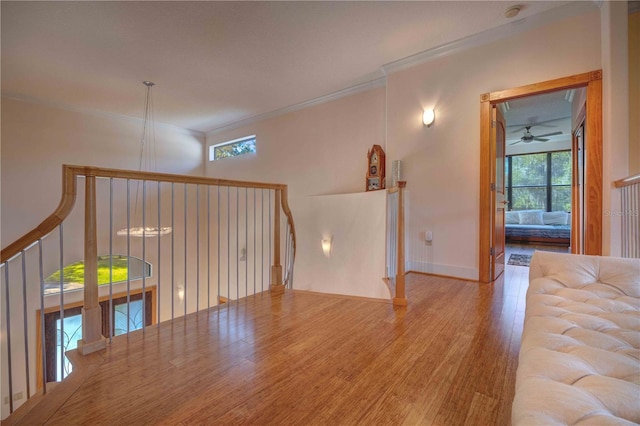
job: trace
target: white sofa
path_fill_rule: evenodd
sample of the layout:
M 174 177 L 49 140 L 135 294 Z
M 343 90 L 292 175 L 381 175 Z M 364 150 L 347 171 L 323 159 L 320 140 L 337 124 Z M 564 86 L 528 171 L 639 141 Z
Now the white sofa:
M 640 423 L 640 259 L 631 259 L 563 254 L 537 251 L 532 258 L 529 277 L 530 283 L 526 298 L 526 308 L 512 413 L 512 425 L 627 425 Z
M 546 243 L 566 245 L 570 245 L 571 229 L 571 218 L 569 213 L 562 211 L 548 212 L 544 212 L 540 210 L 527 210 L 523 211 L 507 211 L 505 214 L 505 235 L 508 242 L 541 243 Z

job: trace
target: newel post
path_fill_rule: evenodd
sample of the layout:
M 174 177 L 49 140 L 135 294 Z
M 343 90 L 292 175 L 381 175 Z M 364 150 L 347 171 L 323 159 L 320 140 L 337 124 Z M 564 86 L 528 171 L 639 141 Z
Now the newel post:
M 404 192 L 406 185 L 406 181 L 398 181 L 398 212 L 397 247 L 397 255 L 396 282 L 395 286 L 396 294 L 393 300 L 393 304 L 397 306 L 407 306 L 407 301 L 405 293 L 405 262 L 404 247 L 405 223 L 404 200 Z
M 97 255 L 96 204 L 96 175 L 86 175 L 85 180 L 85 228 L 84 251 L 84 304 L 82 310 L 82 339 L 78 341 L 78 352 L 84 355 L 106 348 L 106 340 L 101 332 L 102 316 L 101 308 L 98 301 Z
M 275 189 L 274 234 L 273 249 L 274 253 L 273 260 L 273 264 L 271 267 L 271 281 L 270 283 L 271 287 L 270 291 L 276 294 L 280 294 L 284 292 L 285 286 L 282 281 L 282 267 L 280 263 L 280 215 L 281 195 L 282 189 Z

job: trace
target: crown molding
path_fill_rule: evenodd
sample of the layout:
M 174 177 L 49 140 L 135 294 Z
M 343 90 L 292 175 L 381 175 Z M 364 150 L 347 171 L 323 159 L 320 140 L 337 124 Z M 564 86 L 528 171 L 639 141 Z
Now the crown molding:
M 528 31 L 538 27 L 596 10 L 598 6 L 593 2 L 575 1 L 560 7 L 551 9 L 541 13 L 521 19 L 450 42 L 384 65 L 380 68 L 385 75 L 415 66 L 437 58 L 453 54 L 471 48 L 483 45 Z
M 63 110 L 106 118 L 116 119 L 140 123 L 145 121 L 141 118 L 113 113 L 101 110 L 86 108 L 72 105 L 19 94 L 10 92 L 2 91 L 1 96 L 3 99 L 7 99 L 30 103 L 34 104 Z M 154 125 L 157 127 L 189 134 L 198 137 L 203 138 L 207 135 L 203 132 L 198 131 L 177 126 L 170 124 L 158 122 L 154 120 Z
M 266 113 L 254 115 L 234 122 L 210 129 L 205 132 L 207 136 L 249 125 L 253 123 L 261 121 L 321 104 L 333 101 L 362 92 L 386 86 L 386 77 L 381 77 L 376 79 L 363 83 L 335 92 L 306 101 L 275 110 Z

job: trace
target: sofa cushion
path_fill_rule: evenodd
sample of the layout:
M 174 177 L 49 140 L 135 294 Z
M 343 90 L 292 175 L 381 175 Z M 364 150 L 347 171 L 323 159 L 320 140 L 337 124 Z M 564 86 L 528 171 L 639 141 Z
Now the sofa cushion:
M 508 224 L 519 224 L 519 212 L 517 211 L 508 211 L 506 212 L 505 213 L 505 223 Z
M 531 264 L 523 333 L 516 382 L 516 393 L 512 409 L 512 424 L 517 425 L 541 424 L 548 425 L 612 425 L 640 424 L 640 259 L 628 259 L 535 252 Z
M 526 225 L 544 225 L 543 218 L 543 211 L 519 211 L 519 224 Z
M 543 212 L 543 223 L 546 225 L 565 225 L 569 224 L 570 219 L 570 215 L 563 211 L 557 211 L 555 212 Z

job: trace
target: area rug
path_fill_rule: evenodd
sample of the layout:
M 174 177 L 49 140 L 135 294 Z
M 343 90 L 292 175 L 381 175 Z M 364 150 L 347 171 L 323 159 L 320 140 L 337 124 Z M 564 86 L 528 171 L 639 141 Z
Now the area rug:
M 523 254 L 511 254 L 508 261 L 508 265 L 524 266 L 528 267 L 530 263 L 531 257 L 531 255 Z

